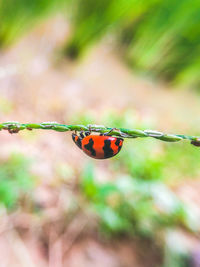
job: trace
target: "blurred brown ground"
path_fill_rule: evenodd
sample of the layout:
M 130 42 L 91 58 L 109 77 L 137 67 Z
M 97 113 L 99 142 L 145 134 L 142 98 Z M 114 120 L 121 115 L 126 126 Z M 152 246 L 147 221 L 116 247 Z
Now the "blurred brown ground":
M 96 47 L 83 59 L 77 63 L 59 60 L 59 48 L 70 31 L 67 23 L 62 17 L 58 16 L 37 27 L 14 46 L 0 54 L 0 71 L 0 87 L 1 97 L 13 107 L 9 113 L 0 113 L 0 121 L 40 122 L 47 121 L 56 121 L 60 123 L 73 124 L 71 119 L 76 112 L 86 111 L 94 113 L 99 117 L 104 110 L 115 110 L 119 112 L 129 108 L 137 111 L 139 117 L 154 118 L 155 129 L 173 133 L 185 133 L 193 127 L 195 133 L 200 130 L 200 118 L 198 114 L 200 101 L 191 92 L 178 90 L 173 91 L 163 85 L 156 85 L 151 81 L 137 77 L 122 62 L 107 40 Z M 69 188 L 58 189 L 61 182 L 56 171 L 57 166 L 66 165 L 76 170 L 77 164 L 83 166 L 88 159 L 74 148 L 70 133 L 58 133 L 51 131 L 38 131 L 33 132 L 23 131 L 16 135 L 10 135 L 6 132 L 1 132 L 1 159 L 7 158 L 13 150 L 19 151 L 34 159 L 32 171 L 37 177 L 41 177 L 34 195 L 35 200 L 45 209 L 41 218 L 30 213 L 30 207 L 26 207 L 10 215 L 5 213 L 1 215 L 0 232 L 0 266 L 48 266 L 55 267 L 66 266 L 72 267 L 93 266 L 126 267 L 154 266 L 161 261 L 154 248 L 149 249 L 148 244 L 143 244 L 144 256 L 138 248 L 140 241 L 118 240 L 111 242 L 99 238 L 95 231 L 95 222 L 88 222 L 87 214 L 79 214 L 69 219 L 64 218 L 73 198 L 69 189 L 76 187 L 77 174 L 74 172 L 74 181 L 70 181 Z M 200 186 L 199 181 L 189 181 L 177 188 L 177 193 L 187 201 L 193 201 L 200 204 L 199 191 Z M 98 168 L 103 172 L 107 163 L 101 162 Z M 187 198 L 185 192 L 191 192 L 190 198 Z

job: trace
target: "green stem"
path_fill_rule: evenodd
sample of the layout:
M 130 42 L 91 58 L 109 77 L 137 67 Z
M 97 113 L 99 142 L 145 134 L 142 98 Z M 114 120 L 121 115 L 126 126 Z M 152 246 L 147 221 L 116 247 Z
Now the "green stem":
M 107 127 L 100 125 L 70 125 L 60 124 L 56 122 L 31 123 L 8 122 L 4 122 L 6 123 L 0 123 L 0 130 L 8 130 L 9 133 L 17 133 L 20 131 L 25 129 L 30 130 L 37 129 L 50 130 L 54 130 L 59 132 L 74 131 L 90 131 L 94 132 L 103 133 L 109 132 L 112 128 L 111 127 Z M 129 129 L 121 128 L 113 128 L 113 130 L 110 134 L 110 135 L 119 136 L 125 138 L 149 137 L 155 138 L 163 141 L 170 142 L 175 142 L 180 141 L 186 139 L 186 140 L 190 140 L 192 144 L 196 146 L 200 146 L 200 136 L 192 136 L 176 134 L 166 134 L 158 131 L 148 130 Z

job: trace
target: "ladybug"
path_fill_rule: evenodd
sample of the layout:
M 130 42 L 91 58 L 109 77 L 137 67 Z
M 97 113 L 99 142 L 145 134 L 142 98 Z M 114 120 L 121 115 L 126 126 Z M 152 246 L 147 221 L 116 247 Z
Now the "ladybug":
M 111 132 L 113 129 L 106 134 L 94 135 L 89 132 L 80 132 L 80 136 L 75 133 L 72 134 L 72 138 L 75 143 L 79 148 L 83 150 L 84 153 L 93 158 L 98 159 L 104 159 L 112 157 L 119 153 L 121 149 L 124 139 L 111 136 L 106 135 Z

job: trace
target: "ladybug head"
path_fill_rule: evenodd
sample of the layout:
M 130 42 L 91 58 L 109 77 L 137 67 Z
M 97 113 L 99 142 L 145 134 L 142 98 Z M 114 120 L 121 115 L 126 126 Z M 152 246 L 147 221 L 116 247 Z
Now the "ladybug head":
M 72 138 L 75 144 L 81 149 L 82 149 L 82 138 L 77 135 L 73 133 L 72 134 Z

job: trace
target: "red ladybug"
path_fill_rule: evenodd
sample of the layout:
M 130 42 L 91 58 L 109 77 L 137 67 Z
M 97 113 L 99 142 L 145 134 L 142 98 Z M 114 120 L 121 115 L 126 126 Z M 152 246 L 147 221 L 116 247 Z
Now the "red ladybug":
M 111 136 L 107 136 L 106 134 L 96 135 L 92 135 L 88 132 L 85 132 L 85 136 L 82 131 L 81 133 L 80 131 L 80 136 L 74 133 L 72 134 L 72 138 L 76 145 L 85 153 L 89 156 L 96 159 L 104 159 L 112 157 L 119 153 L 121 149 L 124 140 L 121 138 L 119 138 Z

